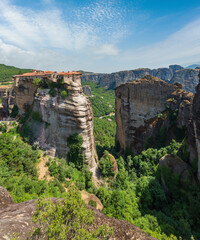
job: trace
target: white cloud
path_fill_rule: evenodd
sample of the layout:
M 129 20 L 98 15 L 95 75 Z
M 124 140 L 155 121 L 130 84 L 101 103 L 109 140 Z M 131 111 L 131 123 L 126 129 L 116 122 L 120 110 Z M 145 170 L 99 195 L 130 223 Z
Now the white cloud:
M 179 64 L 186 64 L 190 62 L 194 62 L 195 60 L 200 61 L 200 18 L 190 23 L 178 31 L 169 36 L 164 40 L 151 45 L 130 51 L 124 53 L 122 57 L 123 61 L 130 67 L 130 63 L 135 66 L 140 67 L 144 66 L 153 67 L 167 66 L 170 64 L 178 63 Z
M 119 51 L 114 45 L 110 44 L 105 44 L 103 45 L 98 49 L 94 51 L 95 54 L 106 55 L 115 56 L 119 54 Z
M 127 30 L 123 24 L 124 19 L 123 11 L 115 0 L 100 0 L 92 1 L 90 5 L 78 10 L 70 9 L 58 9 L 55 5 L 53 0 L 41 0 L 43 4 L 47 4 L 49 6 L 36 11 L 28 8 L 18 7 L 12 4 L 10 0 L 0 0 L 0 62 L 10 65 L 14 65 L 20 67 L 45 69 L 60 70 L 75 70 L 80 69 L 99 72 L 110 72 L 139 67 L 160 67 L 175 63 L 180 64 L 186 64 L 200 60 L 200 18 L 190 23 L 164 40 L 151 45 L 135 49 L 133 48 L 126 51 L 121 51 L 118 47 L 121 39 L 127 34 Z

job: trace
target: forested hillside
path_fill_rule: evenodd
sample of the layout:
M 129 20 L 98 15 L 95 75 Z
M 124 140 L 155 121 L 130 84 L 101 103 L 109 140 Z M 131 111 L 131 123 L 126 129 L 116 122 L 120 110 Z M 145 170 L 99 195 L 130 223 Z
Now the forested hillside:
M 12 84 L 12 83 L 11 79 L 13 75 L 21 74 L 27 72 L 32 71 L 29 69 L 22 69 L 11 66 L 7 66 L 3 64 L 0 64 L 0 84 L 6 85 L 7 84 Z
M 98 156 L 98 165 L 101 172 L 101 185 L 98 189 L 92 182 L 92 174 L 85 163 L 83 154 L 81 152 L 81 146 L 84 140 L 77 134 L 73 134 L 67 139 L 67 143 L 70 150 L 66 157 L 62 159 L 48 157 L 45 152 L 38 149 L 36 143 L 32 146 L 28 144 L 28 136 L 30 133 L 26 128 L 22 128 L 24 122 L 22 117 L 19 126 L 16 122 L 12 122 L 8 125 L 4 123 L 0 123 L 0 185 L 6 188 L 11 194 L 16 202 L 20 202 L 41 197 L 62 197 L 66 196 L 66 189 L 71 185 L 75 186 L 80 190 L 84 190 L 97 196 L 101 201 L 104 207 L 103 213 L 113 218 L 125 220 L 136 225 L 155 238 L 162 240 L 196 240 L 200 239 L 200 190 L 194 179 L 192 183 L 187 181 L 183 182 L 178 176 L 165 169 L 161 172 L 159 165 L 159 160 L 168 154 L 174 158 L 178 156 L 186 162 L 188 161 L 188 147 L 184 137 L 174 140 L 166 145 L 161 145 L 164 133 L 158 135 L 155 142 L 151 141 L 146 145 L 146 149 L 138 155 L 134 157 L 128 147 L 124 153 L 115 141 L 116 127 L 114 112 L 115 106 L 114 90 L 107 90 L 98 86 L 93 83 L 83 83 L 86 85 L 90 85 L 92 92 L 90 99 L 94 112 L 94 132 Z M 39 179 L 39 163 L 45 159 L 47 159 L 45 167 L 49 168 L 49 176 L 43 179 Z M 195 163 L 191 168 L 189 175 L 195 175 L 197 170 Z M 167 191 L 163 185 L 163 175 L 167 185 Z M 91 200 L 90 204 L 95 207 L 95 203 Z M 33 117 L 33 121 L 39 120 Z

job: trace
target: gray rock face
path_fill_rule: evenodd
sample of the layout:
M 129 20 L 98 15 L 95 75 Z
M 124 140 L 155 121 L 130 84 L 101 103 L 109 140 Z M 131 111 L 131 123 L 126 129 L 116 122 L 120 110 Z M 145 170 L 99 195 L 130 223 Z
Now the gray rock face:
M 187 141 L 189 146 L 190 154 L 190 160 L 191 162 L 195 161 L 195 157 L 198 161 L 197 160 L 197 165 L 198 171 L 197 176 L 200 183 L 200 83 L 199 83 L 196 88 L 196 92 L 194 98 L 192 112 L 192 120 L 189 126 L 188 133 Z M 199 74 L 199 81 L 200 79 L 200 72 Z
M 65 158 L 69 150 L 67 143 L 67 138 L 71 135 L 75 133 L 80 134 L 83 138 L 82 152 L 84 153 L 86 163 L 92 168 L 97 167 L 96 161 L 97 157 L 94 137 L 93 134 L 93 113 L 91 104 L 88 98 L 83 95 L 81 85 L 77 83 L 72 83 L 69 85 L 66 84 L 66 88 L 68 89 L 68 95 L 66 99 L 62 99 L 62 97 L 58 94 L 54 97 L 52 97 L 44 91 L 40 90 L 36 93 L 33 106 L 33 112 L 38 112 L 42 118 L 42 122 L 35 121 L 32 126 L 33 137 L 35 141 L 39 143 L 40 148 L 48 150 L 55 149 L 55 155 L 61 158 L 63 157 Z
M 176 82 L 183 84 L 184 89 L 187 91 L 195 92 L 195 88 L 198 83 L 198 73 L 200 69 L 196 68 L 197 69 L 185 69 L 182 67 L 178 65 L 170 65 L 169 68 L 162 68 L 156 69 L 142 68 L 128 71 L 124 71 L 108 74 L 96 74 L 98 73 L 90 74 L 92 73 L 87 74 L 83 74 L 82 79 L 82 81 L 90 81 L 98 84 L 102 87 L 114 89 L 122 84 L 132 81 L 138 80 L 139 79 L 147 75 L 150 75 L 154 77 L 157 77 L 164 81 L 172 84 Z
M 119 141 L 120 145 L 124 151 L 127 147 L 131 149 L 134 155 L 141 153 L 141 151 L 145 149 L 146 140 L 151 136 L 156 136 L 163 125 L 164 126 L 169 127 L 169 111 L 167 107 L 172 111 L 177 113 L 178 127 L 187 126 L 191 117 L 191 111 L 193 95 L 192 93 L 187 93 L 182 89 L 180 84 L 171 85 L 157 78 L 149 76 L 146 76 L 139 80 L 124 84 L 116 88 L 115 92 L 116 96 L 116 117 L 117 129 L 116 140 Z M 162 116 L 159 116 L 160 112 Z
M 184 69 L 182 66 L 178 65 L 170 65 L 169 68 L 172 72 L 174 74 L 176 71 Z
M 2 102 L 0 105 L 0 118 L 2 119 L 8 117 L 9 113 L 11 113 L 13 106 L 14 108 L 15 100 L 15 95 L 14 90 L 12 86 L 0 86 L 0 98 Z
M 30 131 L 32 132 L 32 141 L 37 143 L 41 149 L 45 150 L 53 156 L 54 155 L 65 159 L 69 150 L 67 143 L 67 139 L 71 134 L 77 133 L 83 137 L 82 152 L 85 157 L 85 161 L 91 169 L 96 169 L 97 165 L 96 160 L 97 158 L 95 142 L 93 132 L 93 113 L 91 104 L 88 98 L 83 94 L 80 77 L 75 76 L 73 81 L 73 77 L 66 78 L 66 82 L 64 83 L 64 87 L 68 93 L 67 97 L 63 99 L 61 96 L 61 92 L 56 88 L 54 97 L 49 94 L 49 89 L 38 89 L 33 83 L 33 78 L 27 78 L 17 79 L 15 87 L 16 99 L 16 103 L 21 113 L 26 113 L 30 108 L 33 114 L 34 111 L 41 119 L 32 121 L 30 116 L 27 122 L 31 121 Z
M 14 203 L 13 199 L 9 192 L 4 188 L 0 186 L 0 210 L 4 208 L 9 206 L 10 205 Z
M 15 204 L 13 202 L 8 206 L 5 205 L 1 208 L 0 206 L 0 240 L 11 240 L 14 234 L 14 233 L 18 233 L 20 237 L 20 240 L 26 240 L 33 226 L 31 222 L 31 219 L 34 213 L 35 209 L 35 200 L 32 200 L 21 203 Z M 110 240 L 157 240 L 154 238 L 149 236 L 140 229 L 134 225 L 130 223 L 120 220 L 118 220 L 108 217 L 102 213 L 90 207 L 87 207 L 95 212 L 95 219 L 92 228 L 94 230 L 100 226 L 104 224 L 110 226 L 108 227 L 113 227 L 114 236 Z M 4 195 L 8 196 L 10 195 L 4 188 L 5 194 L 2 196 L 1 192 L 0 193 L 0 204 L 3 200 L 1 198 L 5 199 L 5 198 Z M 60 199 L 52 198 L 53 201 L 57 202 Z M 44 240 L 48 238 L 45 235 Z M 3 189 L 1 186 L 0 191 Z
M 176 82 L 183 84 L 184 88 L 186 91 L 195 92 L 195 88 L 197 85 L 199 81 L 198 75 L 200 71 L 199 69 L 184 69 L 182 70 L 176 71 L 173 76 L 170 82 L 172 84 Z
M 169 192 L 168 187 L 166 183 L 166 177 L 165 168 L 171 171 L 169 172 L 172 174 L 178 175 L 180 177 L 180 181 L 184 184 L 192 183 L 194 184 L 195 182 L 193 178 L 190 173 L 190 168 L 187 163 L 186 164 L 183 160 L 176 156 L 172 156 L 168 154 L 162 157 L 159 162 L 159 167 L 161 171 L 161 180 L 166 192 Z
M 140 68 L 142 69 L 137 69 L 128 71 L 124 71 L 108 74 L 83 74 L 82 79 L 82 81 L 90 81 L 98 84 L 102 87 L 114 89 L 124 83 L 140 79 L 146 75 L 150 75 L 156 77 L 158 77 L 167 82 L 171 80 L 173 74 L 171 70 L 168 68 L 164 68 L 154 69 L 152 70 L 148 68 Z
M 83 74 L 82 79 L 82 81 L 89 81 L 94 82 L 100 85 L 100 86 L 113 89 L 118 86 L 124 83 L 129 82 L 133 80 L 137 80 L 145 76 L 145 75 L 149 75 L 160 78 L 161 79 L 167 82 L 169 82 L 173 76 L 173 75 L 175 71 L 183 69 L 184 68 L 178 65 L 170 65 L 169 68 L 164 68 L 152 69 L 152 70 L 148 68 L 141 68 L 128 71 L 122 71 L 114 73 L 108 74 L 99 74 L 95 73 Z
M 92 95 L 90 86 L 86 85 L 82 87 L 83 91 L 83 92 L 85 95 L 90 96 Z

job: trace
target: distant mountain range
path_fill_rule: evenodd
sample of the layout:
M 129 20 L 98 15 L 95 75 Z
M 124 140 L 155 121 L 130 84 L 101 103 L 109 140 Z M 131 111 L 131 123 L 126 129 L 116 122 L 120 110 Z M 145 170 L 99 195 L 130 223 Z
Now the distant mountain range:
M 188 66 L 185 68 L 195 69 L 196 67 L 200 67 L 200 64 L 193 64 Z
M 103 87 L 111 89 L 115 89 L 118 86 L 127 82 L 138 80 L 146 75 L 150 75 L 154 77 L 157 77 L 166 82 L 171 83 L 178 82 L 184 85 L 184 88 L 188 91 L 195 92 L 195 88 L 199 81 L 198 75 L 200 70 L 200 69 L 193 69 L 183 68 L 182 66 L 178 65 L 170 65 L 169 68 L 160 68 L 156 69 L 142 68 L 131 70 L 117 72 L 109 74 L 95 73 L 84 73 L 83 71 L 82 81 L 87 81 L 96 83 Z

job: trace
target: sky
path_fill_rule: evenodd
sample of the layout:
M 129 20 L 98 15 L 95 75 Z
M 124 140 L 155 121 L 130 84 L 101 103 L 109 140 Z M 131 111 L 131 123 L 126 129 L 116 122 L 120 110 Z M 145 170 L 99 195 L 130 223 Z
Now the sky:
M 196 63 L 200 65 L 200 0 L 194 0 L 111 0 L 0 0 L 0 63 L 23 68 L 64 71 L 80 70 L 103 73 L 107 73 L 144 67 L 154 68 L 167 67 L 172 64 L 178 64 L 184 66 Z

